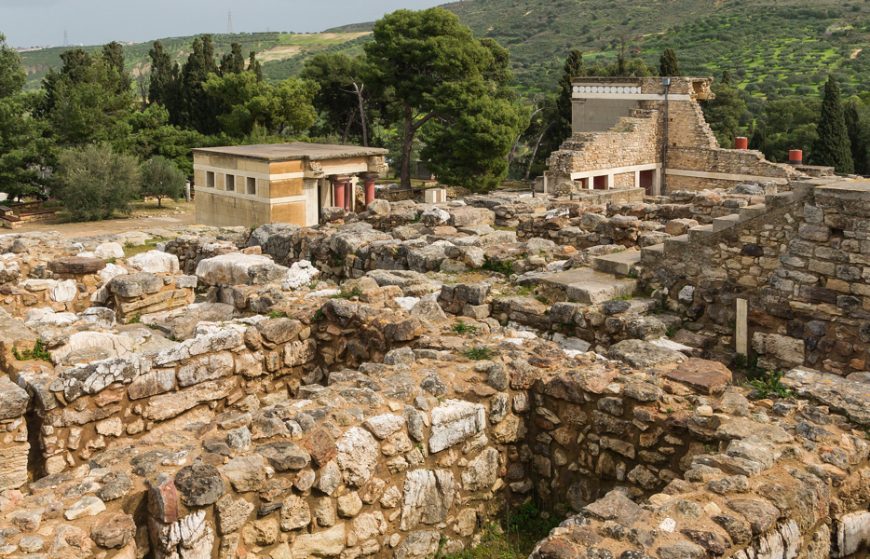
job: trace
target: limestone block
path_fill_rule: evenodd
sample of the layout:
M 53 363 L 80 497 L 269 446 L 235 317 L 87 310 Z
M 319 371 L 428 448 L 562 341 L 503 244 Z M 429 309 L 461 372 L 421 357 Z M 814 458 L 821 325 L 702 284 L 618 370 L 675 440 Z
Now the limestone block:
M 141 253 L 126 260 L 127 264 L 143 272 L 162 274 L 176 273 L 180 271 L 178 256 L 157 250 L 152 250 L 147 252 Z
M 455 445 L 484 430 L 486 426 L 486 414 L 483 405 L 457 400 L 449 400 L 432 410 L 432 429 L 429 444 L 430 452 L 436 453 Z

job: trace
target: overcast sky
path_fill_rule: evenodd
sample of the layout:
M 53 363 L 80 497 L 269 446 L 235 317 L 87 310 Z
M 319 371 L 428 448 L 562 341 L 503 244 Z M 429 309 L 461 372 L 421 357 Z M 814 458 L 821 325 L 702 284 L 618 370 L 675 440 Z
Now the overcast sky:
M 12 46 L 62 45 L 66 29 L 69 44 L 102 44 L 115 40 L 123 42 L 140 42 L 163 37 L 182 36 L 208 32 L 226 33 L 228 11 L 232 13 L 234 32 L 277 31 L 314 32 L 341 25 L 375 20 L 384 14 L 399 8 L 419 9 L 442 4 L 447 0 L 0 0 L 0 31 Z

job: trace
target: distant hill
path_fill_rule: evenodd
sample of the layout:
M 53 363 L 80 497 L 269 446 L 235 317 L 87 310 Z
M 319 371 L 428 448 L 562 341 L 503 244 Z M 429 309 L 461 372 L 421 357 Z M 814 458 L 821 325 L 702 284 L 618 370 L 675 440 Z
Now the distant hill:
M 676 49 L 684 73 L 719 76 L 728 69 L 741 86 L 756 95 L 813 94 L 831 71 L 843 81 L 846 95 L 870 90 L 870 0 L 735 0 L 468 0 L 445 5 L 480 36 L 492 37 L 510 50 L 519 85 L 526 91 L 552 90 L 568 49 L 583 49 L 587 62 L 614 60 L 621 41 L 650 64 L 656 65 L 660 51 L 669 46 Z M 266 75 L 277 80 L 297 72 L 308 55 L 326 50 L 359 53 L 372 24 L 361 23 L 310 35 L 267 33 L 214 36 L 219 49 L 226 50 L 232 41 L 244 42 L 245 49 L 264 52 Z M 51 65 L 56 64 L 61 48 L 22 53 L 34 86 Z M 136 71 L 143 70 L 150 44 L 128 46 L 129 65 Z M 165 45 L 180 58 L 187 54 L 192 37 L 163 40 Z
M 218 57 L 229 50 L 233 42 L 241 43 L 246 57 L 251 50 L 257 51 L 259 60 L 263 62 L 265 75 L 271 79 L 281 79 L 296 72 L 296 65 L 291 61 L 319 52 L 344 45 L 357 40 L 369 34 L 366 30 L 351 32 L 331 32 L 304 34 L 276 33 L 217 34 L 213 36 L 215 47 Z M 28 87 L 37 88 L 50 68 L 58 68 L 61 64 L 60 55 L 67 47 L 55 47 L 22 52 L 21 57 L 28 76 Z M 126 62 L 129 70 L 136 76 L 148 71 L 150 63 L 148 53 L 151 48 L 153 41 L 125 45 Z M 189 55 L 194 36 L 159 39 L 167 49 L 181 64 Z M 86 46 L 86 50 L 98 52 L 102 46 Z

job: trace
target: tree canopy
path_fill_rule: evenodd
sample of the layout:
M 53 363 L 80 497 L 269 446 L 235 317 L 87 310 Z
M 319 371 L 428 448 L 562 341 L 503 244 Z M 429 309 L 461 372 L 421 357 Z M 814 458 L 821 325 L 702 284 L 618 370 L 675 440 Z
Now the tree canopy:
M 410 166 L 415 137 L 422 127 L 434 119 L 441 119 L 442 125 L 435 128 L 429 138 L 432 143 L 439 143 L 438 133 L 447 134 L 446 123 L 464 107 L 472 112 L 487 104 L 502 106 L 497 100 L 509 101 L 506 87 L 510 74 L 507 64 L 508 54 L 494 42 L 477 40 L 466 26 L 462 25 L 455 15 L 441 8 L 419 11 L 399 10 L 382 18 L 374 25 L 373 40 L 364 46 L 370 69 L 372 86 L 382 98 L 388 98 L 386 117 L 398 123 L 401 140 L 400 179 L 403 185 L 410 186 Z M 427 158 L 432 165 L 443 170 L 452 154 L 427 150 Z M 476 99 L 474 105 L 469 104 L 471 98 L 467 91 L 474 91 L 488 99 Z M 479 111 L 479 117 L 487 111 Z

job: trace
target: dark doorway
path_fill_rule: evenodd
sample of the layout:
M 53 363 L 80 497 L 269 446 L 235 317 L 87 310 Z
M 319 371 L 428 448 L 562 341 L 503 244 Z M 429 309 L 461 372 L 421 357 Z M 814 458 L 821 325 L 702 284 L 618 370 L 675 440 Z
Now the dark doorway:
M 594 178 L 594 190 L 606 190 L 608 187 L 608 176 L 598 176 Z
M 655 176 L 656 170 L 645 170 L 639 172 L 639 187 L 644 189 L 647 195 L 654 195 L 653 188 L 654 190 Z

